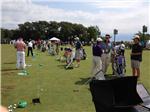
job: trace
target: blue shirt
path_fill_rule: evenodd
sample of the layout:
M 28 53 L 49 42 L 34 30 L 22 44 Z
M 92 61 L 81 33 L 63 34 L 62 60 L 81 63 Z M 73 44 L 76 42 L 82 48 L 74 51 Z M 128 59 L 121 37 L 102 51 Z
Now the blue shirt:
M 103 43 L 102 46 L 103 51 L 104 49 L 104 53 L 108 54 L 109 52 L 110 54 L 111 48 L 111 44 L 109 44 Z
M 80 41 L 77 41 L 76 46 L 75 44 L 76 50 L 80 49 L 82 45 Z
M 101 44 L 97 44 L 93 45 L 92 52 L 93 50 L 93 56 L 100 56 L 101 58 L 102 52 L 102 48 Z

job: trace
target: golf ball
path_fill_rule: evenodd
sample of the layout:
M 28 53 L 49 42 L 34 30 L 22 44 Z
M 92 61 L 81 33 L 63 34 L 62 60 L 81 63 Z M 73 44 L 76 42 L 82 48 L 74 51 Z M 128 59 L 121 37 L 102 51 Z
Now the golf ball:
M 14 106 L 17 106 L 17 104 L 14 104 Z
M 9 105 L 8 108 L 12 108 L 12 105 Z
M 11 110 L 10 108 L 9 112 L 13 112 L 12 108 Z

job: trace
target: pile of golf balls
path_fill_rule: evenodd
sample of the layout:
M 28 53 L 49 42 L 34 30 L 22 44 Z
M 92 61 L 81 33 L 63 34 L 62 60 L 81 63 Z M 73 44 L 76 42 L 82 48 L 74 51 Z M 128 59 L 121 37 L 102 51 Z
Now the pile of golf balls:
M 12 104 L 14 105 L 9 105 L 8 107 L 8 111 L 11 112 L 15 112 L 13 111 L 17 108 L 17 104 Z

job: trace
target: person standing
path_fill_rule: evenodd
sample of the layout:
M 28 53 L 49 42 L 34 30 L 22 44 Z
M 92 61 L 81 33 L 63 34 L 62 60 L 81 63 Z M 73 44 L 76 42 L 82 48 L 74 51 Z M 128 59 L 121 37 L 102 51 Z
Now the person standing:
M 102 70 L 104 74 L 107 72 L 107 69 L 109 65 L 110 61 L 110 57 L 111 57 L 110 53 L 111 49 L 110 40 L 110 36 L 111 35 L 107 34 L 106 33 L 105 38 L 103 45 L 103 49 L 102 60 Z
M 31 51 L 31 53 L 32 57 L 33 55 L 33 44 L 31 40 L 29 40 L 28 47 L 28 51 L 27 55 L 28 57 Z
M 77 64 L 75 67 L 79 67 L 80 65 L 81 55 L 81 51 L 82 45 L 78 37 L 76 37 L 75 49 L 76 47 L 75 57 Z
M 15 46 L 15 47 L 17 51 L 17 66 L 16 64 L 17 69 L 25 69 L 26 64 L 25 63 L 25 53 L 26 45 L 21 37 L 19 38 L 18 39 L 14 46 Z
M 131 62 L 132 72 L 133 76 L 141 77 L 140 76 L 140 63 L 142 60 L 142 46 L 140 44 L 140 37 L 137 35 L 135 35 L 133 39 L 134 43 L 132 47 L 131 54 Z
M 59 55 L 59 42 L 56 42 L 56 55 Z
M 101 38 L 97 38 L 97 43 L 93 45 L 92 50 L 93 55 L 92 68 L 91 74 L 94 75 L 101 70 L 102 70 L 102 62 L 101 58 L 102 52 L 102 39 Z

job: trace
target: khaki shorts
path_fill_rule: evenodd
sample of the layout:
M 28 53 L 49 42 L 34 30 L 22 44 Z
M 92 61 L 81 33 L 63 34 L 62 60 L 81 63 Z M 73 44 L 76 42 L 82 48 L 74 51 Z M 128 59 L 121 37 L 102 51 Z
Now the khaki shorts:
M 134 68 L 140 68 L 140 61 L 136 60 L 131 60 L 131 67 Z
M 76 49 L 75 58 L 76 59 L 81 59 L 81 50 L 79 48 L 77 51 Z

